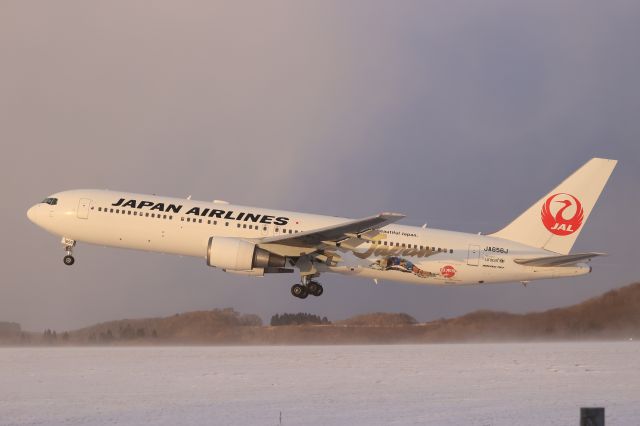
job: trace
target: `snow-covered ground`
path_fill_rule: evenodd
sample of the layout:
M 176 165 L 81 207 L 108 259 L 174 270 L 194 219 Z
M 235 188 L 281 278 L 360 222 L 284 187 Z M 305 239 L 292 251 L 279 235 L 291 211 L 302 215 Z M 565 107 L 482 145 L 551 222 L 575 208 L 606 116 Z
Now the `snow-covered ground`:
M 0 424 L 136 424 L 305 425 L 388 425 L 392 424 L 467 425 L 578 425 L 580 406 L 606 406 L 607 425 L 640 425 L 640 344 L 635 342 L 611 343 L 484 344 L 376 346 L 186 347 L 0 348 Z

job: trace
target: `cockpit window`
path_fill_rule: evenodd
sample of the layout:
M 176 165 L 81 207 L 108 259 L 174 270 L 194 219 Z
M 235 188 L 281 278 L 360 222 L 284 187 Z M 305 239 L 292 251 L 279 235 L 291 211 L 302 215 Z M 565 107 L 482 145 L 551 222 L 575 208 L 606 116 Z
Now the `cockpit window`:
M 51 205 L 56 205 L 58 200 L 57 198 L 47 198 L 43 200 L 42 203 L 45 203 Z

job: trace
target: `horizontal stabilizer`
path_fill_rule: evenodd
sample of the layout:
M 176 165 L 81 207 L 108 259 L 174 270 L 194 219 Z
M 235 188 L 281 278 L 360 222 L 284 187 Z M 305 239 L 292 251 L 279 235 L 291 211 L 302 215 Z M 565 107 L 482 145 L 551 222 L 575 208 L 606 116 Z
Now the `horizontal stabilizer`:
M 606 253 L 599 253 L 593 252 L 591 253 L 581 253 L 566 255 L 542 257 L 526 259 L 515 259 L 514 261 L 519 264 L 529 266 L 555 267 L 560 266 L 568 266 L 585 261 L 587 261 L 594 257 L 601 256 L 606 256 Z

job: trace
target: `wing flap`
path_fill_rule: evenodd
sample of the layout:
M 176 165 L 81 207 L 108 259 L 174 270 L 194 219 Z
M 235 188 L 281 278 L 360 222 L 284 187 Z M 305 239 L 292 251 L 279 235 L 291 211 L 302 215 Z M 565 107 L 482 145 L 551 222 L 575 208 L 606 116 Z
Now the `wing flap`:
M 333 246 L 341 244 L 344 240 L 367 240 L 384 238 L 384 234 L 375 231 L 380 228 L 395 222 L 405 217 L 404 215 L 397 213 L 379 213 L 381 214 L 360 219 L 347 221 L 334 225 L 291 235 L 289 234 L 264 238 L 259 241 L 260 246 L 274 244 L 306 248 L 313 247 L 318 248 L 326 246 Z
M 565 255 L 541 257 L 525 259 L 515 259 L 514 262 L 522 265 L 531 266 L 552 267 L 573 265 L 585 261 L 587 261 L 594 257 L 602 256 L 606 256 L 606 253 L 600 253 L 593 252 L 589 253 L 581 253 Z

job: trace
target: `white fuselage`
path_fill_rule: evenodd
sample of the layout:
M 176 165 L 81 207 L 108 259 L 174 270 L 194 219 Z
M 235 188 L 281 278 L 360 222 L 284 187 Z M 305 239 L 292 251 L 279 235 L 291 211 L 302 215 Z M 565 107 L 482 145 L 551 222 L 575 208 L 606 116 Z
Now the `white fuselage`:
M 232 205 L 222 202 L 208 202 L 102 190 L 72 190 L 51 195 L 57 199 L 56 205 L 40 203 L 29 209 L 28 216 L 35 223 L 53 234 L 69 239 L 92 244 L 206 258 L 209 237 L 232 237 L 256 241 L 267 237 L 311 231 L 344 222 L 344 218 Z M 376 279 L 400 281 L 418 284 L 447 284 L 456 285 L 522 281 L 587 274 L 591 268 L 584 264 L 567 267 L 539 267 L 519 265 L 513 259 L 552 255 L 555 253 L 495 237 L 402 225 L 389 225 L 380 229 L 387 237 L 377 242 L 362 241 L 355 249 L 336 248 L 340 260 L 333 265 L 317 264 L 318 272 L 334 272 Z

